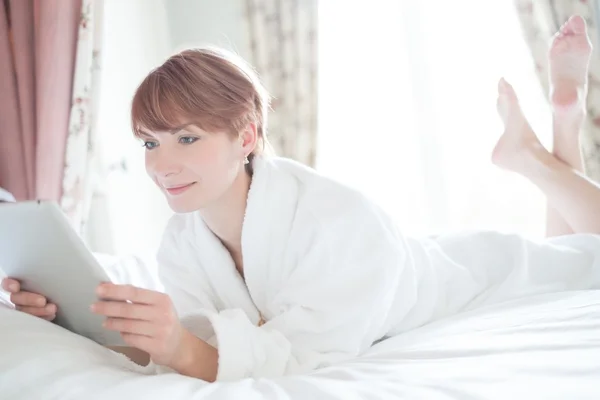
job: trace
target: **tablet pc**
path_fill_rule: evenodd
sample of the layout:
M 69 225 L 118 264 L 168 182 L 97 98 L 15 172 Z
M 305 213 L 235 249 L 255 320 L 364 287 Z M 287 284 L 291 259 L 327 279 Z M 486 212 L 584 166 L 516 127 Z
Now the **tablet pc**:
M 55 202 L 38 201 L 11 203 L 0 203 L 0 267 L 8 277 L 15 278 L 21 282 L 23 290 L 42 294 L 51 302 L 57 304 L 58 310 L 54 323 L 77 334 L 84 336 L 100 344 L 114 346 L 125 345 L 119 333 L 102 328 L 105 317 L 90 312 L 90 305 L 98 300 L 95 291 L 99 283 L 110 281 L 109 277 L 72 227 L 66 216 Z

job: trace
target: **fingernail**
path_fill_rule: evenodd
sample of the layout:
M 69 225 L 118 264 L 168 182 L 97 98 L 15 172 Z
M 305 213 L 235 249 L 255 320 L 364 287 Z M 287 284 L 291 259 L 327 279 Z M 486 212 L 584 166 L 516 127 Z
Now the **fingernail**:
M 39 298 L 38 300 L 37 298 L 37 302 L 36 300 L 37 305 L 41 306 L 45 306 L 46 304 L 46 300 L 43 298 Z
M 18 289 L 18 285 L 16 283 L 12 283 L 8 286 L 9 290 L 13 291 L 17 291 Z
M 102 295 L 106 293 L 106 288 L 102 285 L 98 286 L 98 287 L 96 291 L 98 295 Z
M 53 304 L 51 304 L 47 306 L 47 311 L 52 312 L 50 313 L 55 313 L 56 311 L 56 306 Z
M 96 308 L 96 304 L 91 304 L 90 306 L 90 310 L 92 311 L 96 311 L 97 307 Z

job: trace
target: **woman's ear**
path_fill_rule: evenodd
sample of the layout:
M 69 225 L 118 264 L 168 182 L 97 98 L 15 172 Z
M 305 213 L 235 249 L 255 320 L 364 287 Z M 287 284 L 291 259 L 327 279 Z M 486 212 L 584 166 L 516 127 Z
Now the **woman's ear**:
M 254 123 L 247 124 L 245 129 L 241 132 L 240 136 L 243 154 L 247 156 L 254 151 L 257 144 L 258 137 L 256 124 Z

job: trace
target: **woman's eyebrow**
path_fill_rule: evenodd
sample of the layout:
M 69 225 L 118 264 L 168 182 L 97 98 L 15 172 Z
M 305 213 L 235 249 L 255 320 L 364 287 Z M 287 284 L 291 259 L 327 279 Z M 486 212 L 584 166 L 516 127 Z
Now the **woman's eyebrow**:
M 139 136 L 143 136 L 148 138 L 152 138 L 153 136 L 147 132 L 142 130 L 138 130 L 138 134 Z
M 174 128 L 169 130 L 169 131 L 171 134 L 175 134 L 187 127 L 193 124 L 194 123 L 189 122 L 175 127 Z

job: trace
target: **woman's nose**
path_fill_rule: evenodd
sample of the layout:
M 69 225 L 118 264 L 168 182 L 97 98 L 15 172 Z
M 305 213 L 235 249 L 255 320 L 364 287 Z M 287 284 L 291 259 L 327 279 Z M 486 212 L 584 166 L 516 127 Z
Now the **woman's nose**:
M 178 161 L 177 158 L 171 155 L 166 151 L 160 151 L 160 148 L 150 153 L 155 153 L 153 154 L 148 154 L 148 158 L 147 163 L 149 168 L 156 174 L 162 176 L 167 176 L 179 173 L 181 170 L 181 165 Z

